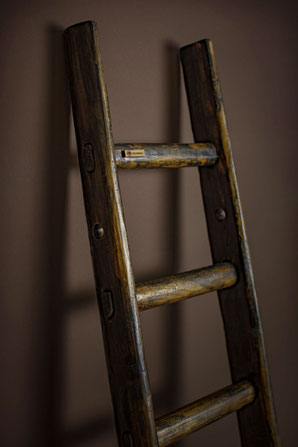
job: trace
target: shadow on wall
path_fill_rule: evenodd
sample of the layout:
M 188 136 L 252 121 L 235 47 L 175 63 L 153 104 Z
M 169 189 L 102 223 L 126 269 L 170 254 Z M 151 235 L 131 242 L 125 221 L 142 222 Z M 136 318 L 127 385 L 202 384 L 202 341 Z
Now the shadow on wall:
M 69 446 L 82 445 L 94 439 L 100 440 L 101 436 L 115 429 L 112 415 L 108 414 L 66 430 L 63 426 L 63 398 L 65 358 L 66 347 L 65 334 L 66 315 L 70 312 L 84 310 L 93 300 L 93 295 L 78 293 L 79 296 L 67 296 L 65 271 L 66 259 L 66 243 L 67 225 L 66 221 L 67 203 L 67 187 L 69 170 L 78 168 L 77 162 L 71 161 L 70 153 L 69 130 L 70 103 L 68 92 L 68 85 L 65 69 L 63 41 L 63 31 L 51 26 L 48 31 L 49 41 L 49 60 L 48 127 L 47 131 L 48 141 L 47 215 L 45 221 L 48 236 L 45 254 L 47 294 L 46 333 L 46 347 L 43 364 L 44 394 L 42 401 L 46 403 L 43 425 L 45 441 L 44 445 L 53 446 Z M 180 304 L 175 304 L 166 309 L 163 315 L 163 341 L 164 375 L 161 388 L 155 393 L 154 401 L 159 412 L 175 408 L 181 388 L 180 383 L 181 372 L 179 369 L 181 326 Z M 167 142 L 179 142 L 180 126 L 180 65 L 177 45 L 165 42 L 165 75 L 167 88 L 165 94 L 165 99 L 167 118 Z M 159 276 L 169 273 L 174 273 L 179 270 L 179 170 L 168 170 L 163 173 L 167 176 L 168 191 L 166 198 L 167 233 L 168 257 L 162 270 L 155 273 Z
M 46 407 L 45 424 L 46 446 L 58 445 L 57 441 L 59 434 L 61 415 L 61 403 L 60 398 L 63 385 L 62 381 L 63 355 L 63 331 L 65 307 L 65 266 L 67 183 L 69 164 L 69 127 L 70 105 L 65 71 L 62 30 L 52 26 L 48 28 L 49 48 L 49 62 L 48 71 L 49 75 L 48 110 L 48 174 L 47 183 L 48 187 L 47 214 L 45 224 L 47 231 L 46 263 L 47 319 L 46 325 L 47 329 L 47 357 L 44 362 L 46 379 L 45 396 Z
M 156 409 L 161 412 L 167 412 L 176 408 L 181 391 L 181 382 L 182 373 L 180 366 L 181 332 L 182 318 L 180 310 L 181 303 L 176 303 L 163 309 L 163 318 L 164 318 L 162 339 L 164 340 L 162 359 L 164 359 L 164 375 L 162 385 L 156 396 L 153 396 L 153 402 L 156 402 Z M 165 83 L 167 87 L 165 92 L 166 134 L 168 143 L 176 143 L 180 141 L 181 101 L 181 90 L 180 67 L 179 50 L 178 46 L 171 42 L 165 42 L 164 50 L 165 52 L 165 65 L 164 69 Z M 165 200 L 167 208 L 167 235 L 166 233 L 168 248 L 167 250 L 168 258 L 165 262 L 165 274 L 173 274 L 179 272 L 180 246 L 180 241 L 179 237 L 180 229 L 179 223 L 180 199 L 180 169 L 174 169 L 163 172 L 168 177 L 167 188 L 167 195 Z M 156 276 L 160 276 L 164 272 L 158 272 Z

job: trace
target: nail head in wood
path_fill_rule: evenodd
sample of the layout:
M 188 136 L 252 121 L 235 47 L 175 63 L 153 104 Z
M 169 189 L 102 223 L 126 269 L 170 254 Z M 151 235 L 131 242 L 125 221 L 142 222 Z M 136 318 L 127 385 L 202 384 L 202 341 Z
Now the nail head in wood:
M 104 230 L 99 224 L 95 224 L 94 229 L 94 234 L 96 239 L 102 240 L 104 236 Z
M 220 208 L 216 210 L 216 217 L 218 221 L 224 221 L 226 217 L 226 211 L 222 208 Z

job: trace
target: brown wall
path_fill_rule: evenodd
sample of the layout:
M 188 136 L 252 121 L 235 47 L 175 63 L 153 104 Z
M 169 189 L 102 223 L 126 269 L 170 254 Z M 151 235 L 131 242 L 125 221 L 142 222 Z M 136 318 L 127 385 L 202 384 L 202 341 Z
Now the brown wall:
M 294 143 L 297 139 L 296 109 L 297 93 L 297 42 L 295 2 L 195 0 L 125 1 L 30 0 L 26 2 L 11 0 L 1 4 L 1 121 L 2 134 L 1 157 L 1 390 L 1 445 L 10 447 L 55 445 L 64 446 L 116 446 L 100 328 L 94 290 L 79 176 L 75 163 L 75 143 L 72 126 L 69 133 L 69 106 L 64 73 L 61 30 L 76 22 L 91 19 L 99 23 L 115 142 L 141 142 L 192 141 L 185 95 L 177 66 L 177 47 L 209 36 L 214 41 L 250 245 L 281 436 L 284 446 L 294 446 L 297 438 L 297 391 L 298 363 L 296 354 L 298 305 L 295 296 L 295 195 L 297 158 Z M 120 177 L 136 280 L 206 265 L 211 262 L 196 168 L 181 171 L 121 172 Z M 147 357 L 157 414 L 206 394 L 230 383 L 221 319 L 216 296 L 205 296 L 171 308 L 151 311 L 142 316 Z M 239 446 L 235 416 L 231 416 L 189 437 L 184 446 Z

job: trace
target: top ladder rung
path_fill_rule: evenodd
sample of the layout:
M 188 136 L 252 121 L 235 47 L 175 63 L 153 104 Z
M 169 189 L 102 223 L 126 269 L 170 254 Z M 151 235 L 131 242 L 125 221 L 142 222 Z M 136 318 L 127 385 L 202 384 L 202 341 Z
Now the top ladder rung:
M 208 143 L 178 144 L 115 144 L 115 155 L 117 167 L 122 168 L 134 169 L 137 168 L 173 168 L 211 165 L 215 163 L 218 157 L 215 148 L 212 144 Z
M 165 447 L 184 438 L 193 432 L 202 428 L 213 422 L 222 418 L 238 410 L 252 402 L 255 397 L 255 390 L 253 385 L 247 379 L 233 385 L 231 385 L 192 403 L 156 420 L 156 424 L 158 437 L 159 447 Z

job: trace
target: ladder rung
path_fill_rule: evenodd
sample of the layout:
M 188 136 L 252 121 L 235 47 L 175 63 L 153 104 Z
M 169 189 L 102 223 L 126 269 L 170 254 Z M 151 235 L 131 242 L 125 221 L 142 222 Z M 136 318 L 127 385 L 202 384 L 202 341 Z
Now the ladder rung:
M 156 424 L 158 437 L 159 447 L 164 447 L 182 439 L 193 432 L 204 427 L 209 424 L 235 411 L 237 411 L 254 400 L 255 396 L 255 391 L 253 386 L 249 381 L 245 380 L 236 384 L 229 386 L 192 403 L 156 420 Z
M 138 168 L 172 168 L 211 165 L 215 163 L 218 157 L 215 148 L 212 144 L 206 143 L 180 144 L 145 144 L 117 144 L 114 146 L 115 150 L 116 165 L 120 168 L 127 168 L 131 169 Z
M 172 303 L 199 295 L 228 287 L 234 285 L 237 279 L 237 275 L 235 267 L 229 263 L 220 263 L 212 266 L 181 273 L 179 274 L 141 283 L 136 286 L 136 290 L 138 306 L 140 310 L 144 310 L 166 304 Z

